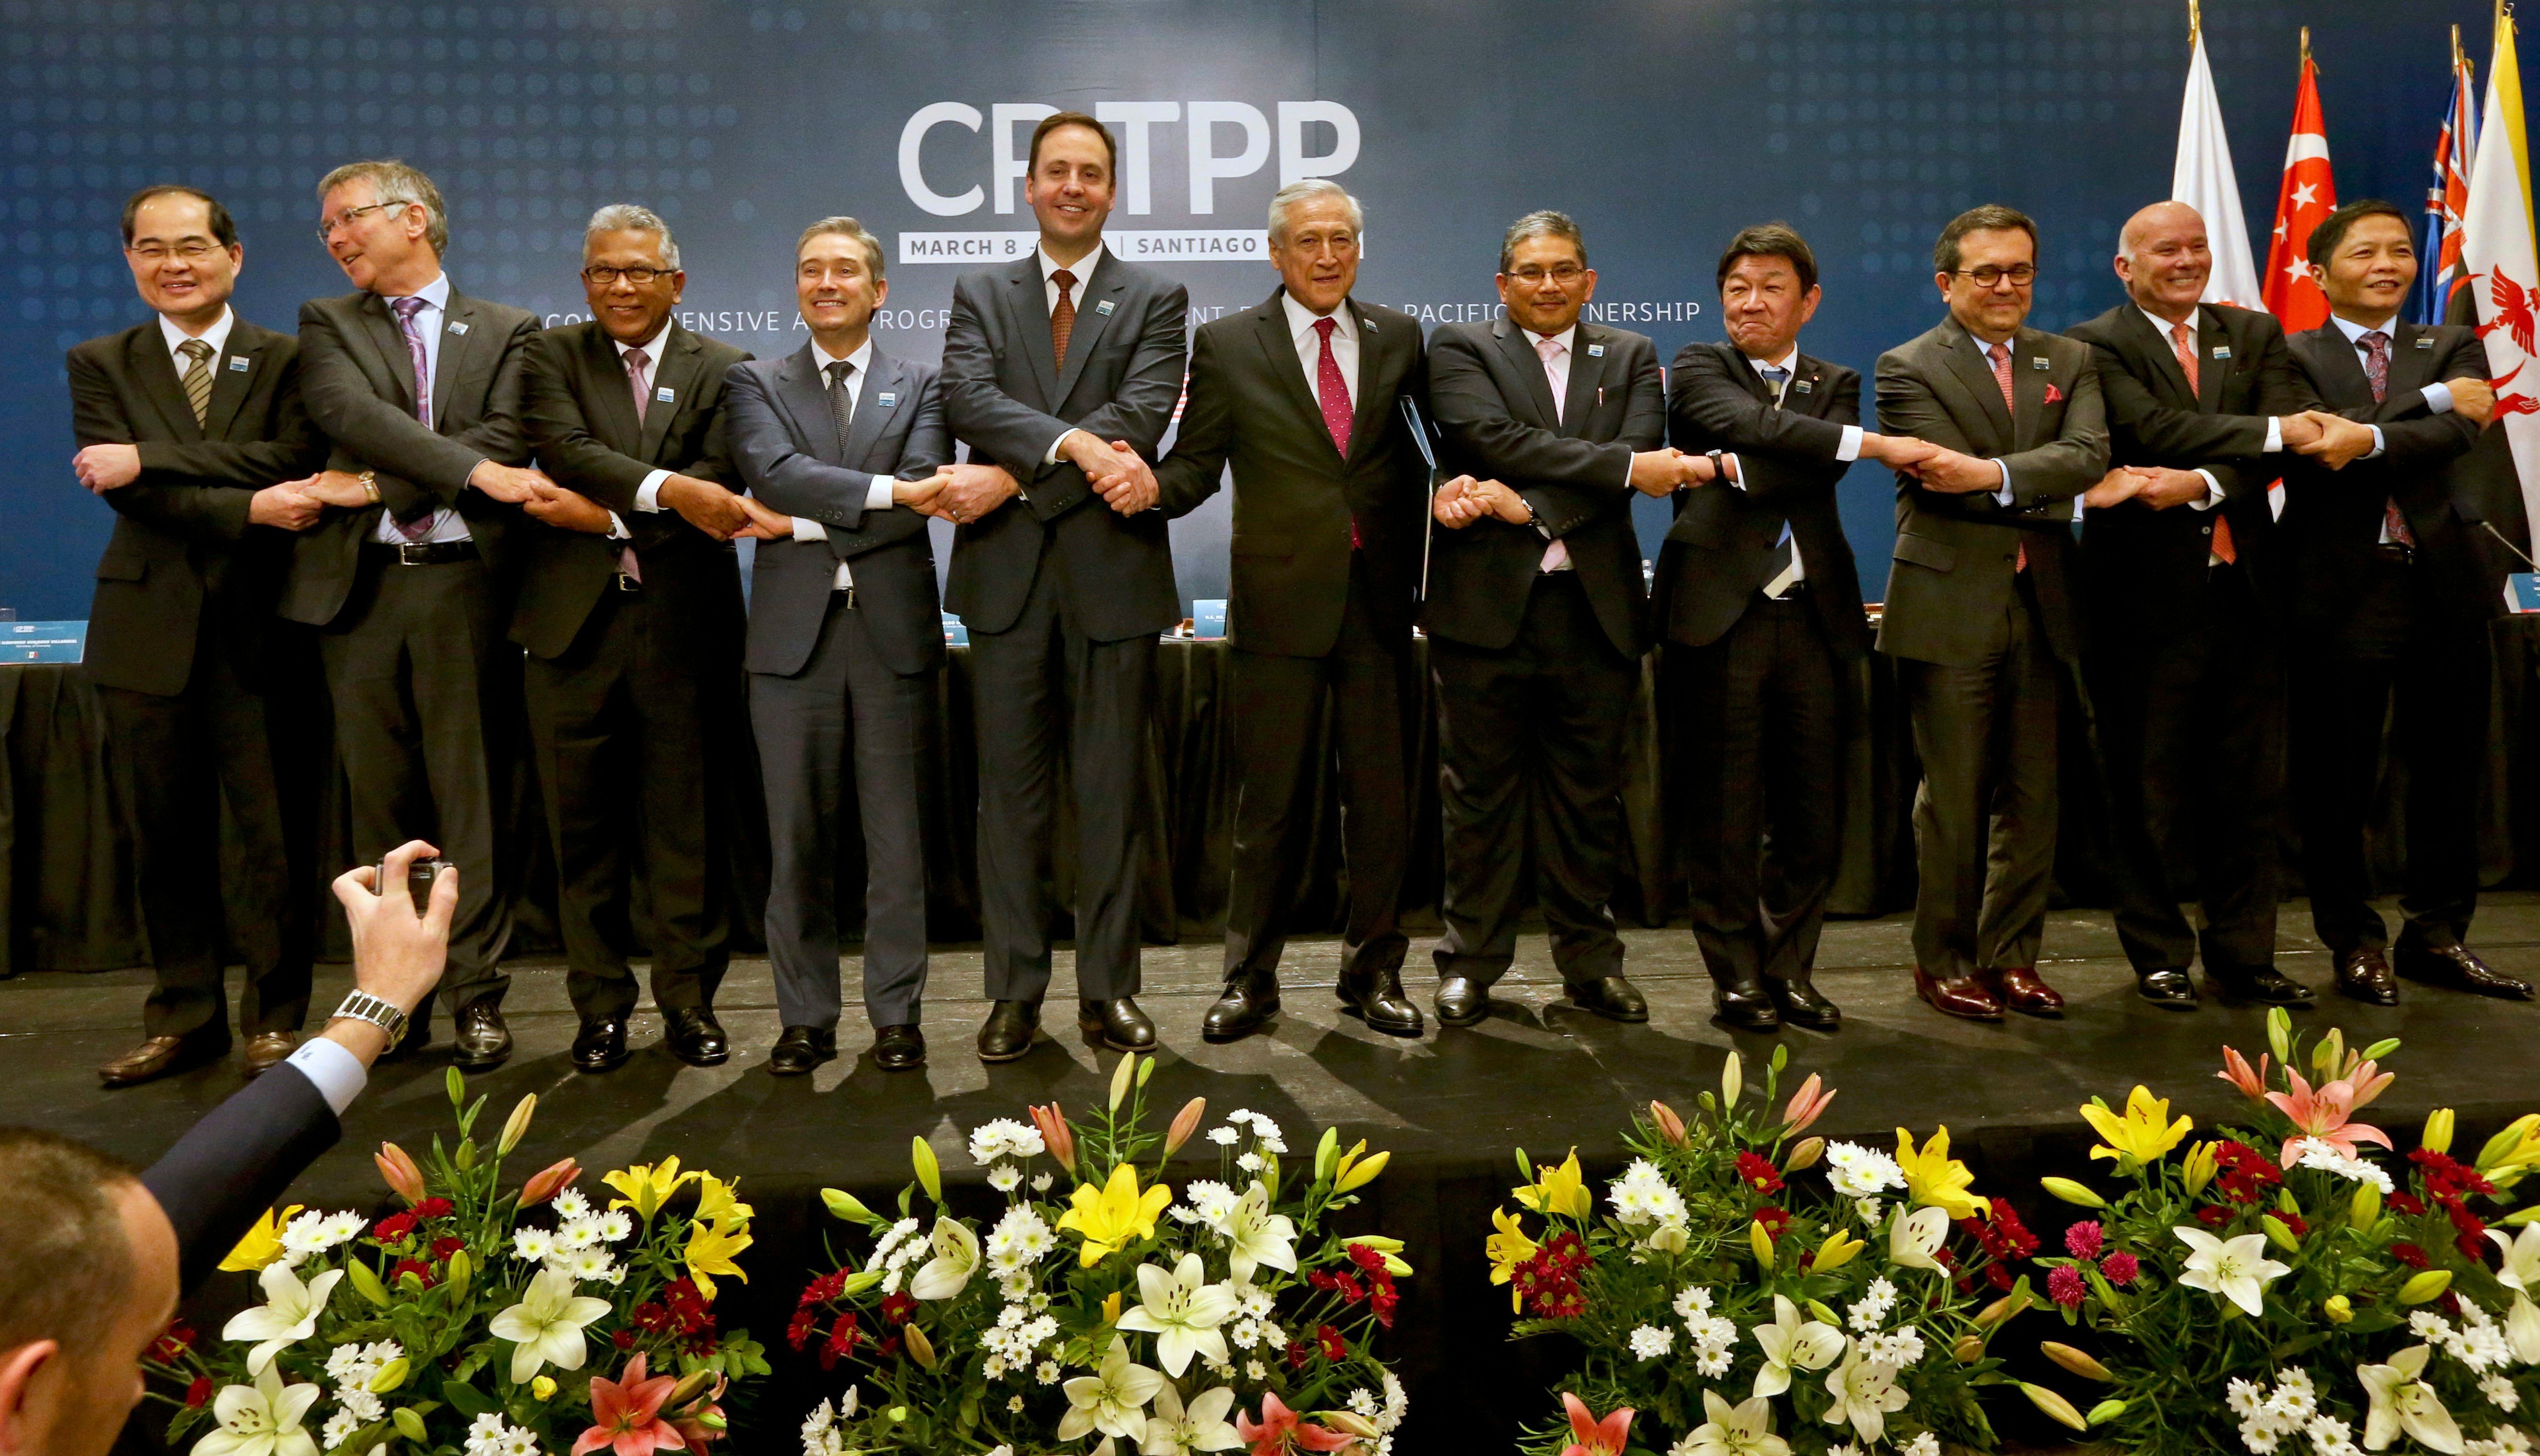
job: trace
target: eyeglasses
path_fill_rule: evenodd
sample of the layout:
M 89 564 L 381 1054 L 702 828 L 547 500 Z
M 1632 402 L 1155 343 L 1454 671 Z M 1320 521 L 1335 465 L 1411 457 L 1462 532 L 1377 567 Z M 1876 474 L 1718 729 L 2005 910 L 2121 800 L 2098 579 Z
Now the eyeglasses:
M 1969 279 L 1981 288 L 1992 289 L 2007 279 L 2015 286 L 2024 287 L 2032 282 L 2038 271 L 2033 264 L 2018 264 L 2007 268 L 1987 265 L 1971 269 L 1956 270 L 1956 274 Z
M 151 264 L 161 263 L 173 257 L 189 264 L 202 262 L 220 248 L 215 244 L 194 240 L 171 247 L 157 244 L 127 245 L 125 250 L 129 255 Z
M 400 207 L 408 204 L 384 202 L 351 208 L 331 219 L 322 220 L 315 230 L 322 243 L 330 241 L 334 232 L 350 223 L 352 219 L 366 213 L 391 207 Z
M 636 288 L 643 288 L 674 270 L 639 266 L 626 268 L 594 265 L 583 269 L 580 276 L 593 287 L 610 287 L 621 277 Z
M 1507 276 L 1518 284 L 1530 287 L 1539 285 L 1548 279 L 1565 286 L 1577 282 L 1588 270 L 1577 264 L 1562 264 L 1550 269 L 1532 266 L 1512 270 Z

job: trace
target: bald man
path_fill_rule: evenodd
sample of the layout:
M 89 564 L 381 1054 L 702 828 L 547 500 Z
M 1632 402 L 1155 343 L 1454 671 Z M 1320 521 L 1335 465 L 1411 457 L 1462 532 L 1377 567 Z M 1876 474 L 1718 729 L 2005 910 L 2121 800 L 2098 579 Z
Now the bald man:
M 2307 1006 L 2312 992 L 2275 970 L 2285 683 L 2280 645 L 2282 571 L 2269 490 L 2291 450 L 2317 447 L 2324 432 L 2281 327 L 2268 313 L 2202 301 L 2213 266 L 2206 226 L 2192 207 L 2169 201 L 2143 208 L 2123 226 L 2113 265 L 2128 301 L 2068 332 L 2092 347 L 2107 406 L 2112 469 L 2083 499 L 2083 673 L 2092 699 L 2111 819 L 2116 927 L 2147 1002 L 2186 1011 L 2199 1005 L 2189 967 L 2201 948 L 2207 988 L 2225 1002 Z M 2180 902 L 2200 902 L 2205 924 L 2200 937 Z

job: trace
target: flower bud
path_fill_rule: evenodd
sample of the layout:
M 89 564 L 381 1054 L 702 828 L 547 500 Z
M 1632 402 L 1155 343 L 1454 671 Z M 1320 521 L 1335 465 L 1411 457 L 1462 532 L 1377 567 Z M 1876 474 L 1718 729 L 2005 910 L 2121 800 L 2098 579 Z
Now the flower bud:
M 379 1152 L 375 1154 L 375 1163 L 388 1187 L 410 1206 L 421 1203 L 425 1194 L 422 1175 L 412 1158 L 393 1143 L 383 1143 Z
M 871 1224 L 879 1221 L 874 1213 L 859 1200 L 844 1191 L 832 1188 L 823 1188 L 820 1195 L 827 1212 L 843 1221 L 857 1221 Z
M 386 1308 L 391 1303 L 389 1293 L 375 1271 L 363 1259 L 356 1258 L 347 1260 L 345 1267 L 346 1280 L 360 1296 L 377 1307 Z
M 904 1346 L 910 1357 L 923 1368 L 933 1370 L 937 1363 L 936 1352 L 921 1328 L 913 1323 L 903 1327 Z
M 532 1093 L 524 1096 L 508 1118 L 497 1146 L 496 1157 L 508 1156 L 515 1148 L 530 1126 L 538 1098 Z
M 2452 1277 L 2451 1271 L 2444 1269 L 2429 1269 L 2416 1274 L 2403 1284 L 2397 1297 L 2403 1306 L 2425 1303 L 2441 1295 L 2449 1286 Z
M 1724 1114 L 1732 1111 L 1743 1090 L 1742 1058 L 1733 1050 L 1728 1054 L 1721 1076 L 1721 1104 Z
M 2453 1108 L 2437 1108 L 2429 1113 L 2421 1138 L 2421 1146 L 2431 1152 L 2447 1154 L 2453 1141 L 2455 1116 Z
M 405 1438 L 420 1445 L 424 1444 L 428 1438 L 427 1428 L 421 1416 L 412 1407 L 400 1407 L 393 1412 L 391 1419 L 394 1428 Z
M 1389 1163 L 1390 1149 L 1375 1153 L 1355 1163 L 1339 1176 L 1334 1186 L 1334 1194 L 1345 1194 L 1365 1186 L 1381 1174 Z
M 1959 1337 L 1952 1347 L 1952 1357 L 1961 1364 L 1971 1364 L 1981 1359 L 1985 1352 L 1984 1343 L 1980 1337 L 1970 1334 Z
M 2090 1410 L 2085 1418 L 2089 1424 L 2096 1426 L 2113 1420 L 2124 1413 L 2129 1403 L 2123 1399 L 2112 1398 L 2101 1402 Z
M 2068 1427 L 2079 1430 L 2087 1429 L 2087 1423 L 2066 1398 L 2051 1389 L 2025 1382 L 2018 1382 L 2020 1390 L 2039 1411 Z
M 682 1377 L 662 1404 L 661 1409 L 674 1409 L 687 1403 L 718 1378 L 718 1371 L 709 1367 L 695 1370 Z
M 2398 1038 L 2393 1037 L 2383 1039 L 2366 1047 L 2360 1056 L 2362 1061 L 2377 1062 L 2386 1058 L 2400 1048 L 2403 1042 Z
M 1207 1105 L 1205 1097 L 1194 1096 L 1178 1114 L 1168 1128 L 1163 1154 L 1169 1159 L 1197 1130 L 1205 1115 Z
M 1689 1245 L 1689 1230 L 1682 1224 L 1671 1223 L 1662 1225 L 1649 1236 L 1646 1242 L 1648 1247 L 1657 1252 L 1672 1255 L 1682 1254 Z
M 2266 1018 L 2267 1035 L 2272 1053 L 2279 1064 L 2291 1061 L 2291 1018 L 2289 1013 L 2282 1005 L 2270 1008 Z
M 1840 1329 L 1844 1321 L 1822 1300 L 1811 1298 L 1804 1301 L 1804 1305 L 1812 1316 L 1821 1322 Z
M 2085 1186 L 2074 1180 L 2060 1177 L 2045 1177 L 2040 1180 L 2041 1186 L 2052 1196 L 2066 1203 L 2089 1209 L 2104 1209 L 2107 1205 L 2103 1198 Z
M 1330 1428 L 1360 1439 L 1374 1440 L 1379 1433 L 1376 1426 L 1364 1417 L 1350 1411 L 1326 1411 L 1316 1413 L 1314 1420 Z
M 461 1140 L 451 1160 L 454 1166 L 463 1171 L 472 1169 L 477 1159 L 477 1146 L 472 1139 Z
M 1671 1145 L 1678 1147 L 1686 1146 L 1687 1140 L 1686 1128 L 1681 1116 L 1663 1102 L 1653 1099 L 1649 1105 L 1653 1121 L 1662 1139 Z
M 519 1206 L 524 1209 L 541 1205 L 552 1199 L 577 1180 L 581 1172 L 577 1160 L 568 1155 L 533 1176 L 525 1185 Z
M 2201 1194 L 2211 1182 L 2219 1167 L 2219 1144 L 2212 1142 L 2202 1142 L 2193 1145 L 2182 1162 L 2181 1169 L 2184 1189 L 2188 1197 L 2193 1198 Z
M 923 1136 L 912 1137 L 911 1156 L 915 1176 L 931 1201 L 940 1205 L 942 1201 L 940 1165 L 931 1145 Z
M 1849 1237 L 1843 1229 L 1837 1227 L 1830 1229 L 1809 1267 L 1811 1273 L 1824 1274 L 1840 1268 L 1849 1263 L 1865 1246 L 1862 1240 Z
M 2048 1358 L 2068 1371 L 2085 1378 L 2104 1383 L 2112 1380 L 2111 1372 L 2097 1359 L 2075 1347 L 2057 1342 L 2041 1342 L 2039 1349 Z
M 1988 1330 L 2003 1323 L 2025 1308 L 2027 1303 L 2024 1293 L 2014 1292 L 1996 1299 L 1975 1316 L 1974 1323 L 1979 1330 Z
M 2322 1313 L 2332 1324 L 2343 1324 L 2351 1322 L 2354 1317 L 2351 1301 L 2345 1294 L 2331 1296 L 2323 1302 Z
M 1770 1274 L 1775 1266 L 1774 1240 L 1760 1219 L 1749 1222 L 1749 1243 L 1761 1273 Z
M 445 1089 L 455 1110 L 463 1110 L 465 1097 L 465 1084 L 463 1075 L 455 1065 L 445 1070 Z
M 2286 1223 L 2273 1213 L 2261 1216 L 2261 1228 L 2268 1240 L 2288 1253 L 2299 1253 L 2300 1246 Z
M 552 1400 L 558 1388 L 557 1383 L 552 1377 L 542 1374 L 533 1378 L 530 1384 L 530 1389 L 534 1398 L 542 1402 Z
M 2341 1074 L 2345 1048 L 2342 1029 L 2333 1027 L 2314 1047 L 2312 1055 L 2313 1070 L 2322 1080 L 2332 1079 Z
M 445 1283 L 455 1300 L 465 1294 L 472 1276 L 473 1266 L 466 1249 L 462 1248 L 453 1252 L 447 1263 Z
M 1795 1146 L 1784 1168 L 1785 1174 L 1794 1174 L 1815 1165 L 1821 1159 L 1826 1143 L 1822 1137 L 1812 1136 L 1803 1140 Z
M 1134 1053 L 1124 1053 L 1115 1069 L 1108 1092 L 1108 1111 L 1117 1114 L 1130 1089 L 1138 1059 Z
M 385 1395 L 392 1392 L 402 1385 L 410 1373 L 410 1362 L 406 1357 L 400 1356 L 383 1365 L 370 1381 L 367 1388 L 373 1395 Z
M 2382 1196 L 2377 1185 L 2366 1183 L 2359 1185 L 2350 1200 L 2350 1214 L 2352 1223 L 2359 1229 L 2369 1229 L 2378 1219 L 2382 1207 Z

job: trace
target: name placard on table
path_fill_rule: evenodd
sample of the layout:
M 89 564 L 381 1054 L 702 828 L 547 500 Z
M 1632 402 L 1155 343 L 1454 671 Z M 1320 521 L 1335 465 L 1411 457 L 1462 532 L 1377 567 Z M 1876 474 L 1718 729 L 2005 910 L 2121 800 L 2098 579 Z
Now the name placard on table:
M 83 621 L 25 622 L 13 621 L 0 622 L 0 664 L 78 663 L 84 659 L 84 648 L 89 622 Z

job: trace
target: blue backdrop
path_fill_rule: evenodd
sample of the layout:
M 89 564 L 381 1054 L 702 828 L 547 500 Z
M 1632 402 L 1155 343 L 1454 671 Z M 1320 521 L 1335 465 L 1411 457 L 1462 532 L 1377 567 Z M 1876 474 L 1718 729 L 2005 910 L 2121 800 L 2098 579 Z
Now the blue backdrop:
M 1664 359 L 1687 340 L 1718 336 L 1712 271 L 1720 243 L 1739 225 L 1785 217 L 1818 248 L 1827 299 L 1803 346 L 1859 368 L 1937 318 L 1929 243 L 1944 219 L 1975 201 L 2006 201 L 2037 216 L 2045 234 L 2035 322 L 2061 328 L 2118 300 L 2106 258 L 2125 214 L 2167 193 L 2186 56 L 2185 5 L 2123 0 L 917 0 L 906 3 L 572 5 L 175 3 L 141 0 L 0 0 L 8 119 L 0 165 L 0 238 L 15 295 L 0 312 L 0 603 L 27 617 L 83 617 L 110 512 L 72 480 L 62 351 L 144 318 L 119 253 L 116 209 L 137 185 L 175 179 L 216 191 L 238 216 L 248 256 L 236 304 L 245 316 L 287 330 L 301 299 L 348 287 L 314 236 L 314 181 L 338 161 L 395 154 L 431 172 L 453 208 L 450 273 L 461 288 L 564 318 L 577 312 L 580 225 L 598 204 L 641 200 L 673 221 L 686 258 L 690 324 L 764 354 L 802 347 L 790 287 L 791 243 L 803 222 L 837 211 L 863 217 L 891 248 L 882 347 L 931 360 L 959 261 L 1000 255 L 1030 228 L 1017 158 L 1040 107 L 1102 109 L 1125 143 L 1116 235 L 1185 280 L 1200 316 L 1260 302 L 1274 279 L 1258 248 L 1264 203 L 1285 174 L 1333 173 L 1366 202 L 1370 223 L 1361 296 L 1440 319 L 1487 316 L 1499 231 L 1522 210 L 1559 206 L 1583 222 L 1599 274 L 1598 317 L 1654 335 Z M 2447 82 L 2448 25 L 2461 23 L 2484 76 L 2488 7 L 2474 0 L 2210 0 L 2204 22 L 2262 262 L 2295 79 L 2297 24 L 2312 26 L 2340 195 L 2421 202 Z M 1892 523 L 1888 482 L 1856 469 L 1844 502 L 1870 594 L 1880 594 Z M 1175 529 L 1184 596 L 1224 595 L 1224 497 Z

